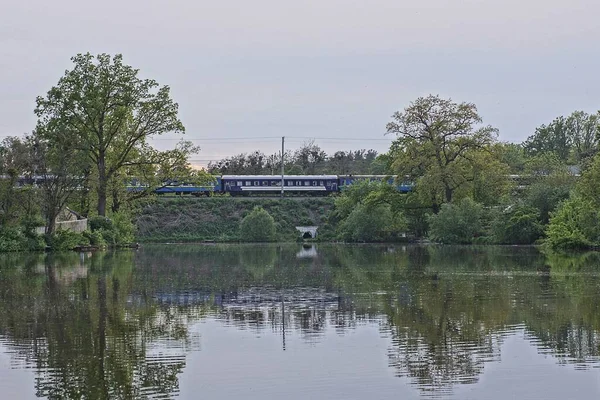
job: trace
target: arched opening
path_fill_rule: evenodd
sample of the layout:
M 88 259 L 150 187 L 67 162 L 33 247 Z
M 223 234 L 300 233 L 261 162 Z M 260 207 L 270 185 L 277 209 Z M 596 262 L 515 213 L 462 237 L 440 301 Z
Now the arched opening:
M 303 235 L 302 238 L 305 239 L 311 239 L 313 238 L 311 233 L 310 231 L 306 231 Z

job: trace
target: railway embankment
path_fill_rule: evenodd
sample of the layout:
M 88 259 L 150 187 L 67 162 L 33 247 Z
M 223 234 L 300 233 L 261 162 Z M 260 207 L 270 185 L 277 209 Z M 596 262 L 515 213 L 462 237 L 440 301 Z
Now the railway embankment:
M 296 241 L 300 234 L 295 226 L 318 226 L 318 239 L 329 240 L 333 237 L 334 228 L 328 223 L 329 215 L 333 209 L 334 199 L 330 197 L 316 198 L 279 199 L 267 198 L 244 198 L 214 197 L 212 198 L 176 198 L 162 199 L 144 207 L 136 218 L 137 238 L 138 242 L 191 242 L 204 241 L 227 242 L 244 241 L 239 232 L 240 221 L 256 206 L 264 208 L 275 219 L 278 241 Z

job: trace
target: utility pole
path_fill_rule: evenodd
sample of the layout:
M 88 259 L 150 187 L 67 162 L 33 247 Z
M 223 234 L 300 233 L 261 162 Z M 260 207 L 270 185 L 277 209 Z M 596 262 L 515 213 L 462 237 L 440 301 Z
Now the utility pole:
M 283 135 L 282 140 L 281 159 L 281 198 L 285 197 L 284 196 L 284 144 L 285 138 Z

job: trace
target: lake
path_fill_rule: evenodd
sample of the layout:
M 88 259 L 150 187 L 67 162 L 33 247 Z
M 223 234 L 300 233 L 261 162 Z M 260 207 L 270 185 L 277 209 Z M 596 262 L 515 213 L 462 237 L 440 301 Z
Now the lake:
M 0 255 L 0 397 L 9 399 L 62 398 L 117 399 L 121 398 L 242 399 L 588 399 L 600 396 L 600 255 L 594 252 L 572 256 L 547 255 L 531 247 L 461 247 L 382 245 L 297 245 L 148 245 L 136 250 L 88 253 Z

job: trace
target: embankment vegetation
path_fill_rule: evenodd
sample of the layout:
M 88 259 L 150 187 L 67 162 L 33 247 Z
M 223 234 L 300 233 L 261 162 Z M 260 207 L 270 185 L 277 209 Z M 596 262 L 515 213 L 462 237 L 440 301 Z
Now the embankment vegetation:
M 228 197 L 214 197 L 201 199 L 179 198 L 170 198 L 160 199 L 142 208 L 136 221 L 137 229 L 137 240 L 144 242 L 160 242 L 177 241 L 181 242 L 210 241 L 228 242 L 237 241 L 295 241 L 300 235 L 295 226 L 319 226 L 318 237 L 322 240 L 330 240 L 334 238 L 333 229 L 327 220 L 334 204 L 334 198 L 278 199 L 263 199 L 259 198 L 235 199 Z M 247 224 L 242 225 L 244 218 L 249 217 L 256 206 L 262 208 L 267 216 L 272 217 L 275 231 L 273 236 L 263 217 L 247 220 Z

